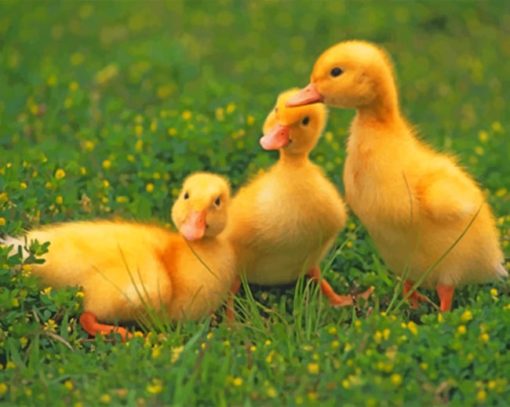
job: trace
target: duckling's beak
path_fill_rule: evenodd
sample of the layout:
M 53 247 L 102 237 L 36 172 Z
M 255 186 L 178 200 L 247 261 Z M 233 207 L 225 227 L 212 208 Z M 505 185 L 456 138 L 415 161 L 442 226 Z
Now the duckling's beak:
M 311 83 L 290 98 L 289 99 L 286 104 L 287 107 L 293 107 L 306 105 L 321 102 L 324 100 L 323 96 L 320 94 L 312 83 Z
M 183 224 L 181 226 L 179 231 L 183 235 L 186 240 L 191 241 L 199 240 L 204 236 L 206 228 L 206 217 L 207 213 L 205 210 L 200 212 L 196 211 L 190 213 Z
M 288 126 L 277 124 L 266 133 L 260 140 L 260 144 L 264 150 L 277 150 L 282 148 L 288 145 L 290 141 L 290 130 Z

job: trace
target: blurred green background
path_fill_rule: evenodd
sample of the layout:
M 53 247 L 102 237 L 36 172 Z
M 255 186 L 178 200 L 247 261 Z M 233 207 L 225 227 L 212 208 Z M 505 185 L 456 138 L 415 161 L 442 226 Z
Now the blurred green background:
M 306 85 L 314 60 L 326 47 L 345 39 L 365 39 L 384 46 L 394 59 L 404 112 L 426 143 L 458 157 L 460 162 L 483 185 L 495 210 L 504 249 L 509 257 L 510 203 L 510 108 L 507 100 L 510 93 L 510 10 L 506 1 L 245 1 L 1 1 L 0 6 L 0 233 L 19 234 L 24 228 L 64 220 L 103 217 L 150 219 L 169 224 L 169 209 L 183 178 L 192 171 L 209 170 L 227 175 L 235 188 L 275 161 L 277 155 L 260 150 L 258 142 L 263 121 L 282 89 Z M 458 290 L 454 312 L 438 319 L 430 306 L 413 312 L 405 306 L 386 317 L 383 313 L 395 293 L 395 279 L 379 259 L 361 225 L 353 217 L 338 241 L 344 248 L 327 277 L 340 292 L 375 285 L 376 291 L 368 306 L 353 310 L 325 308 L 318 299 L 290 289 L 255 294 L 266 310 L 261 319 L 256 305 L 234 332 L 223 323 L 197 323 L 178 327 L 168 335 L 133 340 L 128 347 L 87 339 L 76 323 L 81 303 L 72 290 L 48 293 L 22 272 L 28 269 L 0 249 L 0 400 L 9 405 L 156 405 L 299 405 L 429 405 L 449 402 L 453 405 L 504 405 L 509 396 L 510 360 L 508 350 L 510 304 L 508 283 Z M 312 155 L 340 189 L 348 126 L 354 112 L 333 110 L 326 133 Z

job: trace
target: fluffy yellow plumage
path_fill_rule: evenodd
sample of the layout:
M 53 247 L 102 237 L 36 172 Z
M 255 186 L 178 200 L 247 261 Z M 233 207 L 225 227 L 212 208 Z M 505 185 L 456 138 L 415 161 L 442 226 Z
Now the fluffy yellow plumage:
M 249 282 L 265 285 L 274 285 L 294 282 L 300 275 L 307 274 L 316 279 L 320 278 L 319 264 L 345 223 L 346 215 L 344 204 L 334 185 L 327 179 L 321 169 L 309 160 L 308 155 L 315 145 L 326 123 L 327 112 L 324 106 L 319 104 L 298 108 L 287 108 L 285 103 L 297 90 L 289 90 L 279 96 L 275 107 L 266 118 L 261 145 L 268 150 L 280 150 L 280 160 L 266 172 L 258 176 L 241 189 L 233 200 L 231 208 L 231 221 L 226 233 L 236 251 L 239 273 L 244 273 Z M 323 291 L 334 305 L 352 304 L 352 296 L 338 296 L 323 279 L 321 283 Z
M 357 109 L 357 114 L 351 125 L 344 175 L 347 202 L 366 227 L 385 262 L 396 274 L 403 275 L 408 271 L 405 291 L 409 291 L 414 281 L 421 280 L 426 272 L 455 242 L 468 227 L 466 234 L 437 267 L 425 277 L 423 285 L 436 287 L 441 301 L 441 310 L 450 310 L 455 287 L 463 284 L 484 282 L 508 275 L 502 265 L 503 257 L 498 241 L 498 233 L 491 210 L 475 181 L 450 157 L 437 153 L 418 139 L 400 112 L 397 91 L 391 64 L 385 52 L 372 44 L 360 41 L 350 41 L 335 45 L 321 55 L 314 66 L 310 84 L 290 101 L 289 105 L 304 105 L 321 101 L 331 106 Z M 423 297 L 414 292 L 412 298 L 415 303 Z
M 44 256 L 44 264 L 34 266 L 34 271 L 45 283 L 55 287 L 70 286 L 82 286 L 84 291 L 84 308 L 86 315 L 81 321 L 87 331 L 93 334 L 97 332 L 109 333 L 113 327 L 96 323 L 95 318 L 109 322 L 133 320 L 146 312 L 146 305 L 167 311 L 170 318 L 177 320 L 201 318 L 215 311 L 226 297 L 234 278 L 234 254 L 230 244 L 220 234 L 226 225 L 229 200 L 229 186 L 225 179 L 216 175 L 205 173 L 196 173 L 186 179 L 180 195 L 172 208 L 172 217 L 177 228 L 187 238 L 155 225 L 119 221 L 115 222 L 103 221 L 73 222 L 47 226 L 27 233 L 27 241 L 50 242 L 49 251 Z M 115 328 L 124 337 L 127 332 L 121 328 Z

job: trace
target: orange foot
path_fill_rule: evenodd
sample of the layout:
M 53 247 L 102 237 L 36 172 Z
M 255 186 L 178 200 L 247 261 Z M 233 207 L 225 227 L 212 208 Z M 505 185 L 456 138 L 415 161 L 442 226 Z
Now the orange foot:
M 328 299 L 332 307 L 337 307 L 350 306 L 354 304 L 358 298 L 368 299 L 374 290 L 375 288 L 371 287 L 362 293 L 355 295 L 343 295 L 337 294 L 325 278 L 321 278 L 321 273 L 319 267 L 314 267 L 309 271 L 308 276 L 314 281 L 319 282 L 321 291 Z
M 97 318 L 93 313 L 85 311 L 87 312 L 82 313 L 80 317 L 80 324 L 87 333 L 92 336 L 96 336 L 97 334 L 106 335 L 113 333 L 119 334 L 123 342 L 124 342 L 132 336 L 125 328 L 116 326 L 98 323 Z
M 405 280 L 403 288 L 403 291 L 404 297 L 408 298 L 409 302 L 410 302 L 411 308 L 415 309 L 418 308 L 420 302 L 430 302 L 429 298 L 424 295 L 420 293 L 416 290 L 412 290 L 412 288 L 414 284 L 415 283 L 409 280 Z
M 439 284 L 436 286 L 436 290 L 438 294 L 440 301 L 440 311 L 443 312 L 447 312 L 451 310 L 453 299 L 455 287 L 446 285 Z

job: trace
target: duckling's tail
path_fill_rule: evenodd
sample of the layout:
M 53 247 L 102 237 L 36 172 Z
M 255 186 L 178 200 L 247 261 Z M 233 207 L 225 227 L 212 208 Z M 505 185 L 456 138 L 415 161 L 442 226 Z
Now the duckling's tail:
M 29 254 L 26 248 L 25 247 L 25 243 L 22 239 L 6 235 L 7 236 L 1 237 L 0 238 L 0 245 L 3 246 L 11 246 L 10 255 L 16 254 L 21 247 L 21 249 L 24 257 L 28 255 Z

